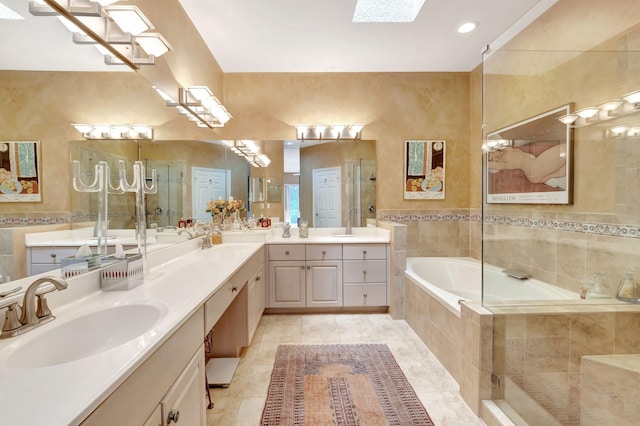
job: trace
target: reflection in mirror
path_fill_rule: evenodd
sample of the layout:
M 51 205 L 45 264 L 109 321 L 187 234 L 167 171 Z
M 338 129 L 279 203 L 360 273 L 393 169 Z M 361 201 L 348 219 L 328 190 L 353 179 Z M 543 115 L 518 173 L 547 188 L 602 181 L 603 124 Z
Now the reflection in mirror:
M 348 216 L 352 226 L 366 226 L 367 218 L 375 218 L 376 202 L 376 158 L 375 141 L 358 141 L 331 142 L 308 146 L 302 145 L 300 151 L 300 217 L 308 220 L 310 226 L 319 227 L 345 227 Z

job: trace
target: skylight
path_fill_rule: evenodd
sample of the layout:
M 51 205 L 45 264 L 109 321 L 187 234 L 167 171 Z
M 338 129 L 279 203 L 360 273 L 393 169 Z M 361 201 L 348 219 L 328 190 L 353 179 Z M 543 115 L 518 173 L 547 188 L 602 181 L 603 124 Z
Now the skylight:
M 352 22 L 371 22 L 375 23 L 390 22 L 394 22 L 398 23 L 405 22 L 413 22 L 423 6 L 425 0 L 357 0 Z
M 25 18 L 22 16 L 10 9 L 5 5 L 0 2 L 0 20 L 21 20 Z

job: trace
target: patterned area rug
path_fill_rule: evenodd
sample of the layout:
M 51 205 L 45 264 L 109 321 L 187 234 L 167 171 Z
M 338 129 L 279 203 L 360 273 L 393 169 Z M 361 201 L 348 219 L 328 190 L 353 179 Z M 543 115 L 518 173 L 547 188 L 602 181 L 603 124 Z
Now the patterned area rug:
M 363 426 L 378 425 L 417 425 L 434 426 L 432 421 L 386 345 L 382 344 L 359 344 L 347 345 L 338 344 L 334 345 L 279 345 L 261 423 L 266 426 L 307 425 L 359 425 Z

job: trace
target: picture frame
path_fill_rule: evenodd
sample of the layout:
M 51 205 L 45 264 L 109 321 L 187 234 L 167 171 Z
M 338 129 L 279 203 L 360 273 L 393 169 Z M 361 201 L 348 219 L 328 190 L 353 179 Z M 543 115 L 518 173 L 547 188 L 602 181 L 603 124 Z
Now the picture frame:
M 487 203 L 518 204 L 572 204 L 572 162 L 573 128 L 568 124 L 562 123 L 559 118 L 570 113 L 571 105 L 567 104 L 552 110 L 488 133 L 485 142 L 485 151 L 483 156 L 485 175 L 485 194 Z
M 42 202 L 42 192 L 40 166 L 40 150 L 39 141 L 0 141 L 0 202 Z
M 406 140 L 404 154 L 404 199 L 411 200 L 441 200 L 445 199 L 446 167 L 446 141 L 442 140 Z

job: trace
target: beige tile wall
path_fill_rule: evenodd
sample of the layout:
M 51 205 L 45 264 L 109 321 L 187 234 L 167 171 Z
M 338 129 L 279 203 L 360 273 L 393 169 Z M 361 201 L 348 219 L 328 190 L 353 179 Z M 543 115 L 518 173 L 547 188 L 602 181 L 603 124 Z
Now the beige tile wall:
M 637 332 L 640 322 L 640 307 L 611 304 L 605 306 L 591 305 L 567 307 L 558 306 L 555 313 L 549 308 L 512 308 L 494 309 L 493 326 L 493 371 L 501 378 L 501 387 L 494 387 L 493 399 L 505 399 L 530 424 L 538 424 L 551 418 L 563 425 L 579 425 L 581 417 L 580 402 L 582 357 L 588 355 L 640 353 L 640 339 Z M 600 394 L 606 399 L 608 395 Z

